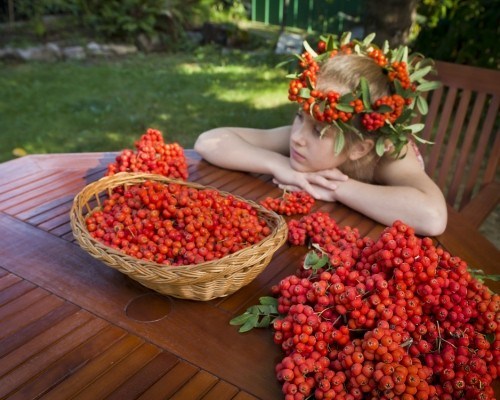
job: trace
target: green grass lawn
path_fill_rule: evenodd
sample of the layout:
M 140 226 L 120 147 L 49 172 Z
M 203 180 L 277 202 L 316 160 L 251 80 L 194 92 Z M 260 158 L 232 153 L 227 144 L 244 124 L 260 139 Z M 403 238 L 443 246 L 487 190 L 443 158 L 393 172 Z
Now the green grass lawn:
M 116 151 L 133 146 L 133 142 L 149 127 L 161 129 L 167 142 L 178 142 L 185 148 L 192 147 L 197 136 L 203 131 L 219 126 L 273 127 L 290 123 L 296 107 L 287 100 L 287 87 L 286 70 L 274 67 L 284 58 L 268 53 L 246 53 L 235 51 L 223 52 L 218 48 L 204 47 L 193 53 L 140 55 L 115 60 L 93 60 L 52 63 L 0 64 L 0 162 L 15 158 L 17 154 L 104 151 Z

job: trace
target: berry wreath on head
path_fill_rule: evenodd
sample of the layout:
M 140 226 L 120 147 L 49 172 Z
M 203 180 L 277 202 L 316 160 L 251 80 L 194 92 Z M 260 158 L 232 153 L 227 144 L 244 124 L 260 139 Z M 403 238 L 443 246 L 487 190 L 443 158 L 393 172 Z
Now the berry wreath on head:
M 339 40 L 336 35 L 321 36 L 315 52 L 305 40 L 303 55 L 298 55 L 300 72 L 286 76 L 292 79 L 289 85 L 289 100 L 296 102 L 317 121 L 327 124 L 322 131 L 322 135 L 333 124 L 338 130 L 335 143 L 335 154 L 341 153 L 345 143 L 344 132 L 353 131 L 361 138 L 374 138 L 376 153 L 381 157 L 385 152 L 387 141 L 392 145 L 391 154 L 398 158 L 404 157 L 402 150 L 411 137 L 422 143 L 431 143 L 416 135 L 425 127 L 422 123 L 409 124 L 414 115 L 415 105 L 422 116 L 427 113 L 428 105 L 421 93 L 439 88 L 440 82 L 426 80 L 425 76 L 434 70 L 432 60 L 424 58 L 420 53 L 409 54 L 408 46 L 401 46 L 395 49 L 390 49 L 387 40 L 381 49 L 371 42 L 376 34 L 371 34 L 362 40 L 351 40 L 351 32 L 345 32 Z M 374 60 L 384 71 L 391 85 L 391 94 L 372 101 L 370 97 L 369 84 L 366 78 L 362 77 L 355 92 L 343 94 L 334 91 L 322 92 L 316 89 L 316 80 L 321 63 L 338 54 L 356 54 L 366 56 Z M 354 116 L 359 116 L 361 125 L 367 133 L 364 133 L 353 124 Z

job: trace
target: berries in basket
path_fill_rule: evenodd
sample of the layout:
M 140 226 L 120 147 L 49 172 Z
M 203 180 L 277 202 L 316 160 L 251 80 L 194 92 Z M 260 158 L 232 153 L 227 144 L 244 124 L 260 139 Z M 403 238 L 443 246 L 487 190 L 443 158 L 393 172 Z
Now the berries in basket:
M 161 175 L 142 173 L 118 173 L 87 185 L 75 198 L 71 212 L 71 223 L 74 235 L 81 247 L 100 260 L 150 288 L 171 296 L 199 300 L 206 300 L 231 294 L 254 279 L 269 263 L 275 251 L 287 240 L 287 225 L 282 217 L 254 202 L 211 188 L 188 182 L 174 180 Z

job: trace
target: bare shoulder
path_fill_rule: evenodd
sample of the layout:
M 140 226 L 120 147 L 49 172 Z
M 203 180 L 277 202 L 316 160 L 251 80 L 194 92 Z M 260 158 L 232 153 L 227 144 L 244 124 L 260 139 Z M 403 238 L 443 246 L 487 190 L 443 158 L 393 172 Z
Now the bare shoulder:
M 426 173 L 413 147 L 414 146 L 407 146 L 403 151 L 405 155 L 404 157 L 397 159 L 389 155 L 385 155 L 379 162 L 375 171 L 375 179 L 382 184 L 391 185 L 406 185 L 416 187 L 431 185 L 436 185 Z

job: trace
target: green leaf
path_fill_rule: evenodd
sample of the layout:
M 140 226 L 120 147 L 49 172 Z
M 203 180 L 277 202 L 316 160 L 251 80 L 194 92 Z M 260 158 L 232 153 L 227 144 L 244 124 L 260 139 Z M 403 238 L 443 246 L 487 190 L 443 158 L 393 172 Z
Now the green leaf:
M 403 92 L 405 92 L 402 86 L 401 85 L 400 81 L 397 79 L 395 79 L 394 82 L 395 89 L 396 93 L 397 94 L 403 97 L 405 97 L 404 95 L 405 93 Z
M 321 268 L 328 264 L 329 260 L 329 258 L 325 253 L 318 262 L 313 266 L 313 270 L 316 270 Z
M 383 104 L 377 109 L 377 113 L 378 112 L 382 114 L 386 113 L 390 112 L 389 113 L 393 111 L 393 108 L 390 106 Z
M 412 134 L 418 133 L 419 132 L 423 130 L 425 126 L 425 124 L 421 123 L 415 123 L 417 124 L 410 125 L 405 128 L 405 130 L 410 130 Z
M 336 40 L 335 36 L 333 35 L 329 35 L 326 47 L 326 50 L 329 52 L 333 50 L 337 49 Z
M 261 328 L 269 327 L 271 320 L 270 316 L 268 315 L 267 315 L 263 317 L 260 322 L 257 323 L 256 327 Z
M 408 63 L 408 48 L 407 46 L 403 46 L 402 59 L 403 62 Z
M 410 79 L 412 82 L 417 81 L 425 76 L 432 70 L 432 66 L 426 66 L 428 67 L 421 68 L 417 70 L 410 75 Z
M 337 155 L 341 153 L 345 145 L 345 139 L 344 132 L 341 130 L 339 130 L 336 135 L 335 139 L 334 148 L 334 153 Z
M 311 251 L 307 253 L 305 258 L 304 261 L 304 269 L 309 269 L 318 262 L 320 258 L 319 257 L 316 252 L 312 251 Z
M 422 92 L 434 90 L 440 87 L 441 87 L 441 82 L 437 81 L 426 81 L 417 86 L 416 90 Z
M 382 47 L 382 51 L 385 55 L 389 51 L 390 47 L 388 40 L 385 40 Z
M 263 296 L 259 298 L 260 303 L 264 305 L 273 305 L 277 306 L 278 305 L 278 301 L 277 298 L 270 296 Z
M 425 98 L 421 96 L 417 96 L 416 99 L 416 105 L 419 111 L 422 115 L 426 115 L 428 112 L 428 104 Z
M 351 40 L 351 32 L 344 32 L 341 37 L 340 40 L 340 45 L 342 46 L 348 44 Z
M 331 126 L 329 125 L 327 125 L 323 127 L 320 132 L 320 138 L 324 138 L 323 137 L 328 130 L 329 130 Z
M 309 76 L 308 75 L 306 80 L 307 84 L 307 85 L 310 90 L 314 90 L 314 86 L 312 81 L 311 80 Z
M 396 49 L 396 52 L 394 56 L 395 61 L 399 61 L 398 62 L 402 61 L 403 56 L 404 52 L 404 50 L 403 46 L 401 46 Z
M 338 102 L 341 103 L 349 103 L 357 98 L 356 97 L 353 93 L 346 93 L 340 97 Z
M 317 57 L 318 55 L 314 49 L 312 49 L 312 48 L 306 40 L 305 42 L 304 40 L 303 45 L 306 51 L 314 57 Z
M 377 34 L 373 32 L 366 36 L 362 42 L 363 46 L 367 47 L 368 46 L 369 46 L 375 37 L 376 35 Z
M 337 122 L 340 127 L 340 129 L 344 132 L 347 130 L 349 130 L 354 133 L 358 135 L 360 138 L 364 138 L 362 134 L 355 126 L 351 124 L 347 124 L 340 120 Z
M 283 61 L 279 63 L 274 67 L 276 68 L 281 68 L 294 61 L 296 60 L 294 58 L 290 58 L 290 59 Z
M 257 327 L 265 327 L 269 326 L 272 317 L 274 318 L 280 316 L 277 309 L 278 301 L 276 298 L 269 296 L 264 296 L 259 298 L 260 304 L 251 306 L 242 314 L 230 320 L 230 325 L 241 325 L 239 332 L 246 332 Z
M 396 119 L 395 124 L 401 124 L 408 120 L 412 115 L 412 113 L 413 113 L 411 109 L 405 109 L 402 114 Z
M 310 97 L 310 89 L 306 88 L 301 88 L 298 93 L 299 97 L 305 98 L 306 99 Z
M 257 327 L 258 323 L 258 316 L 256 315 L 251 315 L 249 319 L 240 327 L 239 332 L 242 333 L 247 332 L 256 327 Z
M 371 105 L 371 101 L 370 97 L 369 86 L 367 79 L 361 76 L 360 80 L 360 84 L 362 95 L 362 99 L 365 109 L 370 109 Z
M 260 315 L 269 315 L 277 312 L 277 309 L 275 305 L 258 305 L 257 304 L 256 309 Z
M 335 106 L 337 110 L 345 112 L 353 112 L 355 108 L 347 104 L 341 104 L 339 103 Z
M 381 157 L 384 155 L 385 151 L 385 138 L 381 136 L 377 139 L 376 144 L 375 151 L 376 149 L 376 154 Z
M 425 144 L 433 144 L 434 142 L 429 141 L 422 138 L 417 135 L 414 134 L 412 135 L 415 140 L 420 143 Z
M 358 55 L 362 54 L 361 53 L 361 48 L 359 44 L 357 42 L 354 47 L 354 52 Z
M 500 281 L 500 275 L 498 274 L 486 274 L 483 270 L 475 268 L 469 267 L 469 270 L 472 276 L 476 279 L 482 282 L 485 280 L 483 279 L 488 279 L 494 281 Z
M 251 314 L 247 312 L 244 313 L 230 320 L 230 325 L 241 325 L 245 323 L 251 316 Z

